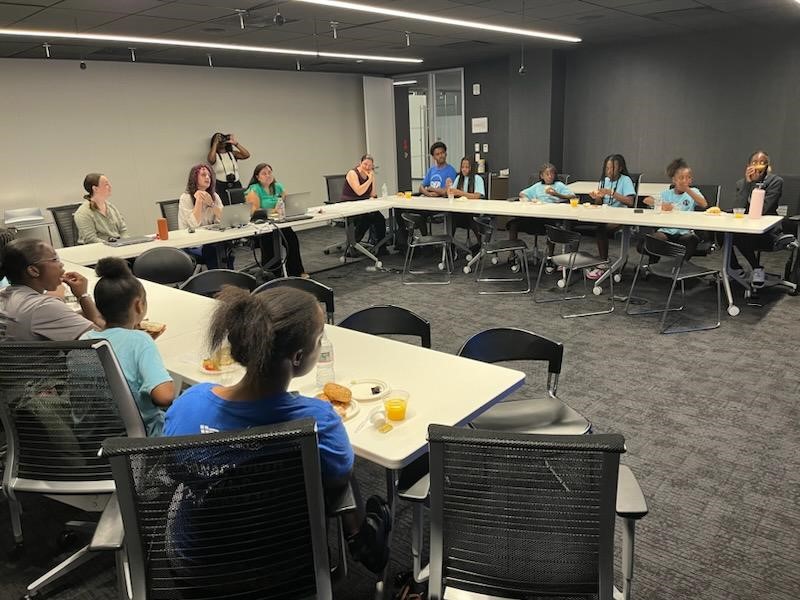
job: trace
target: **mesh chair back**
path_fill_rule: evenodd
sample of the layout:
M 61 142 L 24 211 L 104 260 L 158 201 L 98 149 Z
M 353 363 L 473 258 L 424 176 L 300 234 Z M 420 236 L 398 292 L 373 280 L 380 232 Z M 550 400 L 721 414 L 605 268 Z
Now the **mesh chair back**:
M 242 188 L 232 188 L 226 190 L 226 197 L 223 201 L 226 205 L 241 204 L 245 203 L 245 190 Z
M 326 204 L 336 203 L 342 201 L 342 193 L 346 177 L 345 173 L 340 175 L 328 175 L 324 176 L 326 181 L 327 199 Z
M 430 323 L 426 320 L 410 310 L 401 307 L 390 305 L 380 305 L 363 309 L 352 314 L 339 323 L 340 327 L 375 335 L 406 335 L 419 337 L 422 347 L 431 348 L 431 340 Z
M 636 195 L 638 195 L 638 191 L 641 180 L 643 176 L 643 173 L 634 172 L 630 172 L 629 175 L 632 181 Z
M 404 223 L 409 236 L 413 236 L 415 230 L 421 230 L 423 231 L 427 229 L 427 217 L 418 213 L 410 212 L 401 212 L 401 217 Z
M 476 224 L 480 233 L 484 240 L 488 241 L 492 239 L 495 230 L 494 221 L 491 217 L 480 216 L 476 216 L 472 218 Z
M 784 232 L 796 235 L 798 230 L 798 224 L 789 221 L 785 218 L 796 216 L 800 213 L 800 175 L 781 175 L 784 181 L 782 195 L 778 209 L 778 214 L 784 217 L 783 228 Z
M 430 425 L 429 430 L 431 485 L 431 566 L 429 598 L 441 598 L 445 587 L 493 596 L 516 598 L 550 597 L 610 600 L 613 596 L 613 538 L 619 454 L 624 452 L 624 438 L 619 435 L 522 435 Z
M 469 338 L 459 351 L 457 355 L 487 363 L 493 363 L 509 361 L 548 361 L 548 373 L 560 374 L 563 357 L 563 344 L 554 341 L 529 331 L 515 328 L 491 328 L 478 333 Z
M 209 297 L 213 297 L 221 290 L 222 286 L 229 285 L 241 288 L 251 292 L 257 287 L 257 282 L 255 278 L 249 274 L 237 271 L 225 269 L 212 269 L 195 274 L 181 284 L 179 289 L 189 292 Z
M 286 286 L 305 291 L 315 296 L 320 303 L 324 304 L 327 316 L 327 322 L 333 325 L 334 313 L 334 294 L 333 289 L 312 279 L 297 277 L 285 277 L 283 278 L 277 278 L 267 282 L 256 288 L 252 293 L 256 294 L 275 287 L 282 286 Z
M 78 231 L 77 226 L 74 220 L 74 214 L 81 204 L 79 203 L 53 207 L 49 208 L 59 233 L 63 247 L 71 247 L 78 244 Z
M 552 242 L 555 244 L 561 244 L 574 249 L 570 251 L 576 251 L 579 246 L 581 237 L 580 233 L 545 224 L 545 229 L 548 241 Z
M 646 235 L 644 239 L 644 250 L 649 254 L 665 258 L 677 258 L 684 259 L 686 252 L 686 247 L 680 244 L 663 240 L 651 235 Z
M 719 204 L 721 192 L 721 186 L 714 184 L 697 184 L 692 186 L 696 187 L 707 201 L 709 207 L 714 206 L 718 206 Z M 696 204 L 695 207 L 695 211 L 703 211 L 705 209 Z
M 172 438 L 110 439 L 102 447 L 112 464 L 126 537 L 134 597 L 161 600 L 178 598 L 207 599 L 331 598 L 318 446 L 314 420 L 305 420 L 229 433 L 218 433 Z
M 179 210 L 179 199 L 173 199 L 158 202 L 162 217 L 167 219 L 168 228 L 171 231 L 180 229 L 178 216 Z
M 0 417 L 8 437 L 8 459 L 4 485 L 33 492 L 18 480 L 47 482 L 62 491 L 92 493 L 89 489 L 78 487 L 76 483 L 111 481 L 111 470 L 105 457 L 97 457 L 103 439 L 114 436 L 145 436 L 144 427 L 134 399 L 108 342 L 100 340 L 65 342 L 5 342 L 0 345 Z M 36 491 L 57 491 L 38 486 Z
M 184 251 L 170 247 L 158 247 L 147 250 L 135 259 L 132 270 L 135 276 L 153 282 L 168 285 L 172 285 L 184 282 L 193 274 L 195 267 L 194 261 Z

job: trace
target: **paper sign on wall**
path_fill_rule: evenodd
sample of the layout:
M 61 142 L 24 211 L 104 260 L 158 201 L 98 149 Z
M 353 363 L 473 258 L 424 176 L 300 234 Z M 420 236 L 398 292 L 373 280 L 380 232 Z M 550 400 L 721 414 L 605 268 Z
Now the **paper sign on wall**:
M 478 117 L 471 119 L 471 131 L 474 135 L 474 133 L 488 133 L 488 117 Z

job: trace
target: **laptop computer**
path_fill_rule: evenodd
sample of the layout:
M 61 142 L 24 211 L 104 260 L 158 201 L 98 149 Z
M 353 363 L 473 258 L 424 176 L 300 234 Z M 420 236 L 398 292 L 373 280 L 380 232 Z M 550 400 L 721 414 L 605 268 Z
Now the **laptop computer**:
M 314 216 L 307 213 L 307 209 L 311 206 L 311 196 L 310 192 L 302 192 L 300 193 L 287 194 L 284 199 L 285 211 L 285 215 L 283 219 L 276 220 L 276 222 L 291 222 L 310 219 Z
M 248 224 L 251 217 L 249 204 L 246 203 L 242 204 L 234 204 L 226 206 L 223 209 L 221 222 L 217 224 L 205 226 L 205 229 L 221 231 L 231 228 L 238 228 Z

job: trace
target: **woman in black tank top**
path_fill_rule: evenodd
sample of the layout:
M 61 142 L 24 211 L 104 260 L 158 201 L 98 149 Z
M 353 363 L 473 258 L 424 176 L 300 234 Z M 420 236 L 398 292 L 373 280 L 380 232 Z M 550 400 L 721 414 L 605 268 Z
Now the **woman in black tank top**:
M 374 162 L 370 155 L 365 154 L 357 165 L 347 173 L 342 192 L 342 201 L 364 200 L 375 197 Z M 359 243 L 369 228 L 370 234 L 369 243 L 375 245 L 384 238 L 386 231 L 385 219 L 380 212 L 374 212 L 354 217 L 355 227 L 355 238 Z

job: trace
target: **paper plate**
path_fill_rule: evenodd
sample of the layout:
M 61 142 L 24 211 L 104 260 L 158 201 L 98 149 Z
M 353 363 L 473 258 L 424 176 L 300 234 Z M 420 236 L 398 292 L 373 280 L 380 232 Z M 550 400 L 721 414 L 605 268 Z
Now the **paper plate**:
M 364 379 L 356 379 L 337 382 L 340 385 L 347 387 L 351 390 L 353 399 L 364 402 L 379 400 L 385 397 L 389 392 L 391 388 L 386 382 L 378 379 L 368 378 Z
M 214 375 L 227 373 L 237 369 L 238 364 L 234 363 L 234 364 L 221 367 L 217 369 L 206 369 L 201 363 L 199 369 L 202 373 L 210 375 Z
M 349 404 L 347 410 L 345 414 L 342 418 L 343 421 L 347 421 L 351 419 L 357 415 L 360 411 L 360 406 L 358 402 L 354 398 Z

